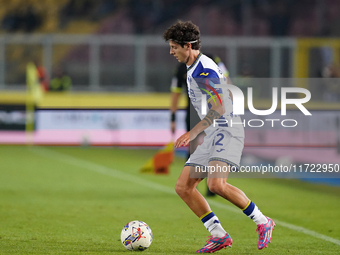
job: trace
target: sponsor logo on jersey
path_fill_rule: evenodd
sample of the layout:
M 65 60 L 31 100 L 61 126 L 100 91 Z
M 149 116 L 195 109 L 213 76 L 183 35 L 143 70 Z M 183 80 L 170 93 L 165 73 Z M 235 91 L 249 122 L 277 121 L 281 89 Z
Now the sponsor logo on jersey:
M 207 76 L 209 75 L 208 71 L 207 73 L 202 72 L 200 75 Z

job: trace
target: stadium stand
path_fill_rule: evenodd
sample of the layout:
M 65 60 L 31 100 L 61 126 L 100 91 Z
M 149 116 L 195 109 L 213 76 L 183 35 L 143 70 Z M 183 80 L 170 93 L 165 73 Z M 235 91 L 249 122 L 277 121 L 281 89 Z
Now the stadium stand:
M 338 28 L 340 8 L 337 0 L 317 1 L 294 1 L 290 0 L 286 1 L 269 0 L 263 1 L 249 1 L 249 5 L 242 5 L 242 1 L 207 1 L 203 0 L 191 1 L 170 0 L 162 1 L 149 0 L 145 1 L 131 0 L 118 0 L 114 1 L 104 0 L 97 1 L 91 0 L 82 1 L 78 0 L 48 0 L 44 1 L 34 0 L 25 1 L 17 0 L 8 0 L 3 2 L 6 8 L 1 8 L 0 15 L 2 34 L 4 31 L 13 32 L 57 33 L 91 33 L 95 31 L 99 33 L 125 33 L 148 34 L 159 33 L 175 19 L 185 14 L 185 18 L 189 19 L 198 24 L 204 34 L 211 35 L 292 36 L 306 36 L 335 35 L 339 33 Z M 14 24 L 16 19 L 21 20 L 26 15 L 31 27 L 21 27 Z M 116 19 L 120 19 L 120 26 L 116 25 Z M 98 29 L 97 23 L 102 23 Z
M 294 1 L 290 0 L 284 1 L 271 0 L 259 1 L 249 1 L 249 5 L 242 5 L 242 1 L 207 1 L 203 0 L 191 1 L 170 0 L 162 1 L 149 0 L 145 1 L 129 0 L 117 0 L 113 1 L 105 0 L 96 1 L 92 0 L 81 1 L 77 0 L 48 0 L 44 1 L 34 0 L 7 0 L 2 3 L 7 8 L 0 8 L 1 34 L 8 33 L 63 34 L 161 34 L 176 18 L 183 18 L 191 20 L 200 27 L 202 34 L 216 36 L 298 36 L 302 37 L 317 36 L 333 36 L 340 35 L 339 24 L 339 18 L 340 8 L 337 1 L 333 0 L 321 1 Z M 6 49 L 6 84 L 22 84 L 24 80 L 24 70 L 27 62 L 33 59 L 40 59 L 42 55 L 42 50 L 40 46 L 20 45 L 9 45 Z M 88 47 L 83 45 L 55 45 L 53 51 L 53 66 L 57 67 L 68 61 L 87 64 L 89 57 Z M 131 49 L 124 47 L 103 46 L 101 50 L 101 61 L 108 63 L 113 59 L 119 58 L 122 63 L 131 63 Z M 254 70 L 257 77 L 267 77 L 268 73 L 263 72 L 258 73 Z M 152 62 L 157 57 L 149 54 L 148 61 Z M 24 15 L 29 24 L 22 27 Z M 264 53 L 266 57 L 270 53 Z

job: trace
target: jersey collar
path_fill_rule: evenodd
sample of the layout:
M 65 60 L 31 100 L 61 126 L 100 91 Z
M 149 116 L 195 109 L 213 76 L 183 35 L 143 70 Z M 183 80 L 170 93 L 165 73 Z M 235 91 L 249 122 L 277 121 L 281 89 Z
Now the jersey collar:
M 192 65 L 188 67 L 187 72 L 191 69 L 192 69 L 193 65 L 194 67 L 195 65 L 198 61 L 202 54 L 201 51 Z

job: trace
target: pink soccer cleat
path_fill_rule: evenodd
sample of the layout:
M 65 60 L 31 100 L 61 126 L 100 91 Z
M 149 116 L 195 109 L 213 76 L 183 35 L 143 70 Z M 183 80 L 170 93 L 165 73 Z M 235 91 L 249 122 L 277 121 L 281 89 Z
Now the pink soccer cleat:
M 229 235 L 227 232 L 225 236 L 220 238 L 218 237 L 209 236 L 209 238 L 205 246 L 199 250 L 196 251 L 196 253 L 212 253 L 217 251 L 223 248 L 230 247 L 232 246 L 233 241 Z
M 268 221 L 266 224 L 259 224 L 256 230 L 256 232 L 257 230 L 259 235 L 258 248 L 260 250 L 263 248 L 269 246 L 267 245 L 271 242 L 272 234 L 273 229 L 274 231 L 275 224 L 273 220 L 267 217 Z

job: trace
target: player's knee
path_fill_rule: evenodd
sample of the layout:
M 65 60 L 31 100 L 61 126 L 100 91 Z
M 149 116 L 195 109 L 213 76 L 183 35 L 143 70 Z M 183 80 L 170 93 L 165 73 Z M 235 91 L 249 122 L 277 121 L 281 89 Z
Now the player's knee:
M 224 189 L 224 187 L 221 182 L 217 181 L 211 181 L 209 182 L 208 183 L 208 187 L 210 191 L 216 194 L 221 194 L 223 189 Z
M 181 197 L 183 197 L 190 196 L 192 192 L 195 189 L 195 185 L 193 185 L 181 182 L 182 181 L 178 181 L 176 184 L 175 189 L 176 193 Z
M 187 191 L 184 185 L 179 182 L 177 182 L 175 188 L 176 193 L 181 197 L 185 195 L 186 191 Z

